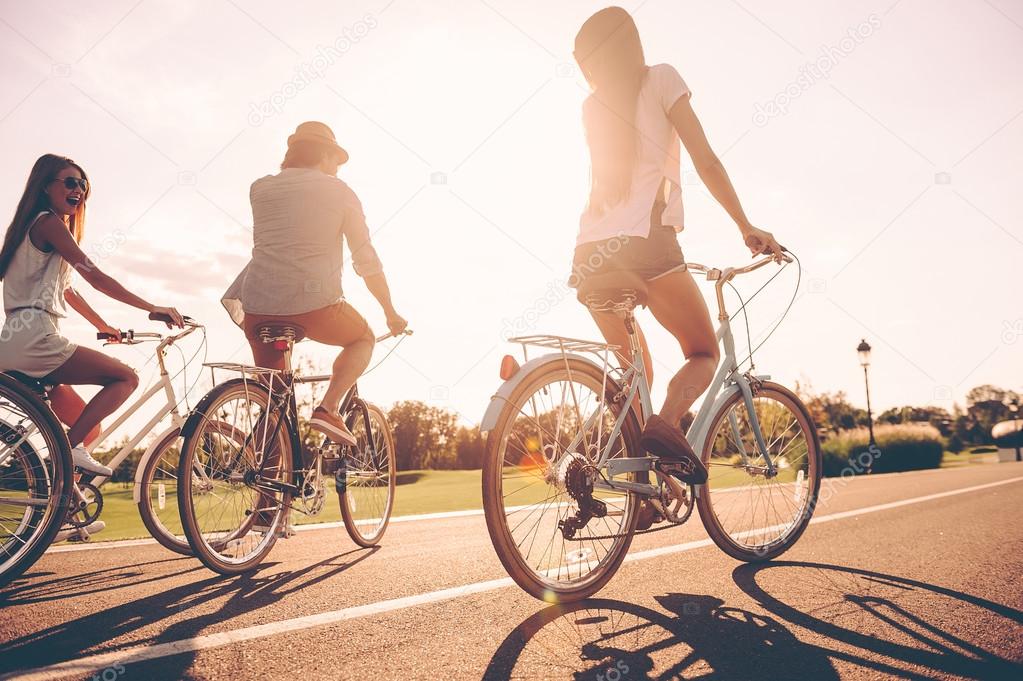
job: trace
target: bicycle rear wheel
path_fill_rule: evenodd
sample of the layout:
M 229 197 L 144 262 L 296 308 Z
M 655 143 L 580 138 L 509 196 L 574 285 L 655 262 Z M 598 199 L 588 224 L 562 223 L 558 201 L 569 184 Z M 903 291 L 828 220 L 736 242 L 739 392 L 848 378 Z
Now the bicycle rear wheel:
M 375 546 L 382 538 L 387 527 L 393 506 L 396 478 L 396 459 L 393 435 L 384 412 L 379 407 L 362 401 L 360 407 L 354 411 L 354 419 L 349 425 L 358 442 L 357 446 L 347 448 L 345 493 L 339 497 L 340 508 L 345 527 L 352 540 L 361 547 Z
M 627 553 L 635 528 L 640 500 L 634 493 L 594 491 L 592 497 L 607 506 L 604 517 L 592 517 L 568 540 L 559 525 L 580 513 L 579 501 L 568 489 L 577 485 L 607 445 L 621 406 L 614 398 L 621 390 L 614 381 L 605 379 L 600 368 L 588 362 L 570 359 L 539 367 L 523 379 L 508 400 L 486 442 L 482 481 L 483 501 L 488 530 L 501 563 L 518 585 L 536 598 L 552 602 L 576 601 L 594 594 L 613 576 Z M 638 421 L 631 409 L 617 438 L 611 443 L 610 458 L 641 456 Z M 640 481 L 639 472 L 618 480 Z M 569 450 L 578 435 L 579 446 Z M 605 468 L 599 475 L 609 477 Z
M 0 588 L 22 574 L 38 560 L 52 542 L 67 514 L 73 483 L 73 469 L 69 444 L 62 427 L 46 404 L 28 388 L 9 376 L 0 374 Z
M 216 387 L 200 402 L 192 416 L 197 422 L 184 439 L 177 475 L 179 512 L 183 530 L 192 551 L 207 567 L 222 574 L 238 574 L 254 569 L 271 550 L 284 525 L 292 494 L 281 487 L 292 482 L 292 447 L 290 422 L 276 423 L 283 416 L 272 404 L 268 388 L 258 381 L 234 379 Z
M 754 411 L 776 471 L 772 477 L 756 443 L 751 416 L 741 393 L 734 394 L 714 416 L 702 456 L 709 473 L 708 481 L 698 495 L 697 503 L 702 521 L 713 541 L 731 557 L 748 562 L 770 560 L 792 547 L 808 525 L 815 507 L 821 479 L 821 455 L 816 429 L 808 411 L 796 395 L 783 386 L 765 381 L 753 395 Z

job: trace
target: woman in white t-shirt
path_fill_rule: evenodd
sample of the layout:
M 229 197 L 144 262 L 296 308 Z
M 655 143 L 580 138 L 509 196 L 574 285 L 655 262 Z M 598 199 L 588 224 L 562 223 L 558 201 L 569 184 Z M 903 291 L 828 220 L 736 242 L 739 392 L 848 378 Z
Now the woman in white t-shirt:
M 612 6 L 589 17 L 576 36 L 574 55 L 593 92 L 583 105 L 583 119 L 591 160 L 591 186 L 588 204 L 582 216 L 573 265 L 573 286 L 579 286 L 585 278 L 622 270 L 639 275 L 648 285 L 647 303 L 657 321 L 678 340 L 687 362 L 670 380 L 663 408 L 646 423 L 641 441 L 645 449 L 664 459 L 689 461 L 694 472 L 685 478 L 696 483 L 705 482 L 707 473 L 679 428 L 683 417 L 698 396 L 708 388 L 719 361 L 718 346 L 706 303 L 690 274 L 684 270 L 684 260 L 675 235 L 683 226 L 680 172 L 680 140 L 685 146 L 703 183 L 737 224 L 742 238 L 753 254 L 782 252 L 773 235 L 750 224 L 720 160 L 709 145 L 699 121 L 690 104 L 690 90 L 676 70 L 666 63 L 647 67 L 636 24 L 626 10 Z M 629 347 L 623 320 L 611 312 L 594 312 L 594 318 L 608 343 Z M 651 361 L 646 340 L 639 331 L 648 377 L 652 380 Z

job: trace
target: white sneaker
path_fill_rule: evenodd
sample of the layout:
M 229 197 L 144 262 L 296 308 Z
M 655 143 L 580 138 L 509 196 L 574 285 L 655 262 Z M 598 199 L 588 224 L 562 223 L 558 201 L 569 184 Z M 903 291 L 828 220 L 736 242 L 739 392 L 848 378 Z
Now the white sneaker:
M 110 468 L 95 460 L 83 446 L 77 446 L 72 449 L 72 458 L 75 466 L 85 472 L 99 476 L 108 477 L 112 476 L 113 472 Z
M 53 541 L 53 544 L 71 539 L 78 540 L 80 529 L 78 528 L 66 527 L 60 530 Z M 89 536 L 99 533 L 105 528 L 105 522 L 101 520 L 97 520 L 82 528 Z

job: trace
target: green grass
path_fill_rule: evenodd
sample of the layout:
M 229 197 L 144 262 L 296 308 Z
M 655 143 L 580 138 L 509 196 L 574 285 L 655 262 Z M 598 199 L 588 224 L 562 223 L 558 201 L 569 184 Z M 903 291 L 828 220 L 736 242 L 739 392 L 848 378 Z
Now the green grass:
M 997 450 L 990 452 L 990 447 L 975 447 L 956 453 L 945 451 L 941 464 L 941 468 L 952 468 L 978 464 L 990 463 L 997 458 Z M 983 451 L 974 452 L 979 449 Z
M 398 474 L 393 516 L 477 509 L 482 508 L 481 484 L 481 470 L 462 470 L 450 471 L 422 470 L 402 472 Z M 109 483 L 103 487 L 104 505 L 101 518 L 107 523 L 107 528 L 95 538 L 103 541 L 149 537 L 132 499 L 132 485 L 123 483 Z M 341 521 L 337 495 L 328 483 L 328 496 L 323 511 L 317 516 L 311 517 L 295 514 L 294 519 L 297 524 Z M 945 452 L 941 467 L 948 468 L 983 463 L 990 458 L 990 454 L 974 454 L 969 450 L 956 454 Z M 715 486 L 724 487 L 745 482 L 749 478 L 736 471 L 734 482 L 726 479 L 732 472 L 716 471 Z M 168 496 L 168 503 L 174 503 L 172 491 Z M 535 500 L 531 498 L 519 500 L 522 504 Z
M 441 512 L 482 508 L 480 470 L 437 471 L 433 470 L 398 472 L 393 516 Z M 101 519 L 106 522 L 107 528 L 94 539 L 106 541 L 149 537 L 148 533 L 139 516 L 137 508 L 132 499 L 132 485 L 123 483 L 109 483 L 102 488 L 104 503 Z M 338 499 L 331 482 L 327 484 L 327 497 L 322 513 L 313 517 L 294 514 L 293 519 L 298 524 L 337 521 L 341 520 Z M 173 503 L 173 493 L 168 493 L 167 504 Z

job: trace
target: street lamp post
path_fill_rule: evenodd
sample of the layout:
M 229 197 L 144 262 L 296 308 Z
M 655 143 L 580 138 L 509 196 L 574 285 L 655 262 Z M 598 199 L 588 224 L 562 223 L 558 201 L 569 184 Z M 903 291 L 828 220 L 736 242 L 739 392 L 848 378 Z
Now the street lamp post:
M 1009 409 L 1016 429 L 1016 435 L 1014 440 L 1015 448 L 1015 457 L 1017 462 L 1022 461 L 1021 457 L 1020 434 L 1019 405 L 1019 399 L 1014 397 L 1009 405 Z
M 868 370 L 870 359 L 871 346 L 863 338 L 857 348 L 860 363 L 864 371 L 867 402 L 867 410 L 870 452 L 873 456 L 876 446 L 873 428 L 872 410 L 870 400 Z M 867 471 L 868 475 L 872 469 L 872 459 L 867 467 Z

